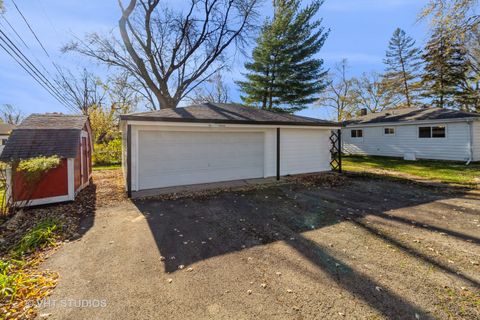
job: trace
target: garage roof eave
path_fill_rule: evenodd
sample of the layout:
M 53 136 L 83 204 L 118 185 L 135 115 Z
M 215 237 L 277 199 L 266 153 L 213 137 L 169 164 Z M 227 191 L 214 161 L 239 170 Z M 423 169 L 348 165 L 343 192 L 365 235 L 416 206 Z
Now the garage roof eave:
M 265 121 L 243 120 L 234 120 L 212 119 L 178 119 L 162 117 L 149 116 L 127 115 L 121 115 L 120 118 L 124 121 L 133 121 L 156 122 L 164 122 L 187 123 L 203 123 L 207 124 L 211 123 L 220 124 L 234 124 L 257 125 L 278 125 L 297 126 L 320 127 L 336 127 L 341 128 L 341 124 L 335 122 L 323 121 L 319 122 L 283 121 Z

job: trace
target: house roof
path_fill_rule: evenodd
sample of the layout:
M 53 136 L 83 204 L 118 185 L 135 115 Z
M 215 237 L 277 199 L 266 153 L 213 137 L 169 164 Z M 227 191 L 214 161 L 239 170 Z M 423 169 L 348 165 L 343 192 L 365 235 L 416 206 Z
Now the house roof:
M 13 129 L 17 128 L 16 127 L 15 125 L 4 123 L 0 123 L 0 135 L 9 135 Z
M 238 104 L 210 103 L 192 105 L 187 107 L 172 109 L 164 109 L 156 111 L 129 114 L 120 116 L 122 120 L 154 121 L 177 122 L 204 123 L 232 123 L 236 124 L 281 125 L 316 126 L 339 126 L 338 123 L 312 118 L 282 113 L 277 113 Z
M 360 116 L 355 119 L 347 121 L 343 124 L 347 125 L 351 125 L 384 123 L 406 122 L 432 120 L 473 119 L 480 118 L 480 114 L 441 108 L 403 108 L 399 109 L 389 109 L 381 112 L 368 114 L 364 116 Z
M 26 159 L 41 156 L 58 156 L 62 158 L 76 158 L 81 132 L 83 128 L 88 120 L 87 116 L 54 114 L 33 114 L 24 120 L 17 128 L 13 130 L 0 156 L 0 161 L 7 161 L 21 159 Z

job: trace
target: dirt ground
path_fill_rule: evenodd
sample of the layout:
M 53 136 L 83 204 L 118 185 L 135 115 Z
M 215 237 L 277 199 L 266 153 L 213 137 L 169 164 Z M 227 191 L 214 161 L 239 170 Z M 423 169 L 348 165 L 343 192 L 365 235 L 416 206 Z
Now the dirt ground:
M 206 196 L 166 200 L 151 199 L 132 202 L 124 198 L 120 173 L 116 171 L 95 172 L 94 180 L 97 184 L 97 209 L 94 215 L 83 223 L 82 238 L 65 244 L 43 266 L 59 272 L 59 284 L 49 301 L 49 306 L 40 309 L 40 315 L 54 319 L 356 319 L 480 319 L 480 193 L 461 190 L 428 187 L 376 178 L 348 177 L 341 186 L 312 185 L 294 182 L 248 191 L 232 191 Z

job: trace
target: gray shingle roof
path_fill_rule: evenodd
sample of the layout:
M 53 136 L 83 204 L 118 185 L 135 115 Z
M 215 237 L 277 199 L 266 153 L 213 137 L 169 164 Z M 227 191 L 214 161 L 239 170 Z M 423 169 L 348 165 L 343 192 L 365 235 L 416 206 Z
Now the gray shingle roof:
M 277 113 L 238 104 L 206 103 L 205 104 L 195 105 L 182 108 L 170 109 L 164 109 L 156 111 L 137 113 L 120 116 L 122 120 L 158 121 L 175 122 L 219 123 L 254 124 L 288 125 L 311 126 L 339 126 L 338 123 L 317 119 L 283 113 Z
M 8 161 L 16 159 L 26 159 L 41 156 L 51 156 L 56 155 L 62 158 L 72 158 L 76 157 L 82 129 L 88 120 L 87 116 L 79 116 L 55 114 L 47 114 L 43 115 L 37 114 L 33 114 L 23 121 L 17 129 L 13 130 L 0 156 L 0 161 Z
M 81 130 L 84 126 L 88 118 L 86 116 L 76 115 L 68 115 L 53 113 L 49 113 L 47 114 L 33 114 L 26 118 L 18 127 L 18 129 L 74 129 Z
M 406 122 L 428 120 L 438 120 L 476 118 L 480 118 L 480 114 L 441 108 L 402 108 L 400 109 L 391 109 L 376 113 L 371 113 L 345 122 L 344 125 L 350 125 L 383 123 Z

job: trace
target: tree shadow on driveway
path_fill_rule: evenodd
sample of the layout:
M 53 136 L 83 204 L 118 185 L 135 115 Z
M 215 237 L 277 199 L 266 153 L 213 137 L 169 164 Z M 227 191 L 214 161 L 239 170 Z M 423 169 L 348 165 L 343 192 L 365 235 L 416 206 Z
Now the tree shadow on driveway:
M 409 223 L 411 220 L 391 216 L 387 211 L 418 206 L 439 200 L 458 197 L 459 194 L 432 191 L 423 187 L 414 186 L 388 181 L 376 181 L 372 184 L 368 179 L 350 180 L 348 185 L 337 187 L 308 187 L 298 184 L 278 186 L 246 192 L 227 192 L 202 198 L 187 198 L 161 201 L 153 199 L 135 201 L 135 205 L 145 216 L 160 252 L 164 259 L 165 271 L 169 273 L 177 271 L 181 265 L 186 266 L 211 258 L 278 241 L 283 241 L 324 272 L 341 286 L 388 318 L 413 318 L 416 312 L 424 318 L 430 317 L 425 311 L 388 289 L 378 290 L 377 282 L 344 263 L 327 249 L 304 236 L 305 232 L 324 228 L 350 220 L 402 251 L 437 267 L 445 272 L 478 286 L 478 281 L 470 277 L 458 275 L 455 269 L 437 262 L 391 238 L 379 236 L 374 228 L 365 224 L 359 224 L 364 216 L 372 214 L 397 223 Z M 444 232 L 461 241 L 472 241 L 477 244 L 478 238 L 473 235 L 434 225 L 429 226 L 422 222 L 419 214 L 419 223 L 428 230 L 435 232 Z

